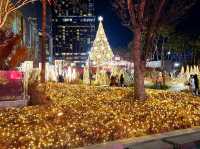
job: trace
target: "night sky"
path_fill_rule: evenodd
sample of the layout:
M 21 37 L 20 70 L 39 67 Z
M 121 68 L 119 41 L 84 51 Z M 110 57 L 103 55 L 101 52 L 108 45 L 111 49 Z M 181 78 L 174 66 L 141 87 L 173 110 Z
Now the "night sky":
M 112 48 L 125 48 L 129 45 L 128 44 L 132 39 L 132 32 L 131 32 L 125 27 L 121 25 L 121 21 L 118 16 L 116 16 L 115 12 L 109 0 L 96 0 L 95 3 L 95 12 L 97 17 L 97 19 L 100 15 L 104 17 L 104 28 L 109 41 Z M 36 2 L 36 3 L 32 5 L 26 6 L 23 10 L 25 16 L 34 16 L 38 17 L 39 21 L 39 28 L 41 28 L 41 6 L 40 2 Z M 50 16 L 51 12 L 50 9 L 49 7 L 48 13 Z M 49 16 L 47 20 L 48 22 L 49 25 L 50 18 Z M 31 11 L 34 10 L 36 11 Z
M 194 37 L 196 37 L 200 35 L 200 10 L 199 12 L 200 8 L 200 1 L 198 0 L 197 2 L 191 9 L 184 18 L 182 22 L 180 22 L 177 26 L 177 31 L 180 32 L 181 32 L 188 35 L 189 36 L 193 38 Z
M 121 21 L 119 17 L 116 14 L 110 2 L 110 0 L 96 0 L 95 3 L 96 17 L 100 16 L 100 15 L 104 17 L 104 25 L 105 31 L 111 46 L 113 49 L 120 48 L 125 48 L 129 45 L 128 44 L 132 39 L 132 32 L 131 32 L 125 27 L 121 25 Z M 189 35 L 199 35 L 200 33 L 200 11 L 199 13 L 200 7 L 200 3 L 198 0 L 198 2 L 189 12 L 187 16 L 183 21 L 181 21 L 177 27 L 177 30 L 181 32 L 187 33 Z M 23 10 L 25 16 L 34 16 L 38 17 L 39 21 L 39 28 L 41 28 L 41 6 L 40 2 L 36 2 L 36 3 L 32 5 L 26 6 Z M 51 12 L 49 6 L 47 15 L 48 13 L 49 15 L 47 21 L 47 25 L 48 23 L 49 25 Z
M 104 18 L 104 28 L 107 36 L 112 48 L 125 48 L 129 45 L 128 44 L 132 39 L 132 32 L 130 32 L 130 30 L 125 27 L 121 25 L 121 21 L 119 17 L 117 16 L 115 11 L 112 6 L 112 4 L 108 1 L 110 0 L 96 0 L 96 14 L 98 15 L 102 15 Z

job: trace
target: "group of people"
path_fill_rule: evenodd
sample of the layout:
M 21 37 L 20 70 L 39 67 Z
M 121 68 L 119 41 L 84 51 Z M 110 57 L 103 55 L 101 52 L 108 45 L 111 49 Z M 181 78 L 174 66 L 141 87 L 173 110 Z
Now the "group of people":
M 193 74 L 195 75 L 190 75 L 189 81 L 189 85 L 190 89 L 191 90 L 193 95 L 197 95 L 198 97 L 199 93 L 199 80 L 197 74 Z
M 113 76 L 113 74 L 110 78 L 110 86 L 119 86 L 124 87 L 125 85 L 124 81 L 124 77 L 122 73 L 119 78 L 117 74 L 117 76 Z

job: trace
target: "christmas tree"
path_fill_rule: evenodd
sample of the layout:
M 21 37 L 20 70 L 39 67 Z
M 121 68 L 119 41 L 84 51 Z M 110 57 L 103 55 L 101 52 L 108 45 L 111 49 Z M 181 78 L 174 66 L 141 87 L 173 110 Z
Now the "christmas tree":
M 120 77 L 122 73 L 123 77 L 124 77 L 124 83 L 126 86 L 130 86 L 133 85 L 134 81 L 134 75 L 129 71 L 122 69 L 121 68 Z
M 199 68 L 197 64 L 197 73 L 200 74 Z
M 184 67 L 185 66 L 182 66 L 180 74 L 181 76 L 184 75 L 185 72 Z
M 114 56 L 109 44 L 104 30 L 103 25 L 102 23 L 103 19 L 102 17 L 99 17 L 99 25 L 95 40 L 94 39 L 93 47 L 92 47 L 90 55 L 89 54 L 90 60 L 92 60 L 93 61 L 96 66 L 97 64 L 97 66 L 105 63 L 111 60 L 112 60 L 113 56 Z
M 84 68 L 83 77 L 83 83 L 86 84 L 90 84 L 90 78 L 89 69 L 86 65 Z
M 120 72 L 121 74 L 121 68 L 116 66 L 113 66 L 112 69 L 111 76 L 118 76 L 118 78 L 120 74 L 121 76 Z
M 109 85 L 110 81 L 110 80 L 105 70 L 100 70 L 98 69 L 96 73 L 95 80 L 95 85 Z

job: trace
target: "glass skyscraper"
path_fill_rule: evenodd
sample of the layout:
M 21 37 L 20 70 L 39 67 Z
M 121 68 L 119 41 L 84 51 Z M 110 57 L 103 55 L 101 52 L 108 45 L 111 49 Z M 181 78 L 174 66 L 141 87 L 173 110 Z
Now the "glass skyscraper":
M 76 65 L 80 65 L 84 64 L 86 60 L 88 55 L 88 51 L 89 51 L 92 45 L 93 41 L 95 37 L 95 27 L 94 4 L 94 0 L 57 0 L 56 4 L 53 9 L 52 21 L 53 45 L 53 49 L 54 59 L 60 59 L 65 60 L 70 63 L 76 63 Z

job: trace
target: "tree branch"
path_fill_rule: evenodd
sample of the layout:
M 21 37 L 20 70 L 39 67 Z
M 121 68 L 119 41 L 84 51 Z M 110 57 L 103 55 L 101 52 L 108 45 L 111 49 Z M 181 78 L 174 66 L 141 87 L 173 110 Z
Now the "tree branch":
M 153 18 L 153 19 L 149 28 L 146 36 L 147 36 L 144 48 L 144 53 L 143 58 L 146 59 L 147 59 L 149 55 L 147 54 L 150 53 L 150 49 L 152 44 L 152 40 L 153 41 L 155 36 L 153 36 L 159 20 L 161 15 L 161 12 L 165 4 L 166 0 L 161 0 L 158 7 L 157 11 L 155 11 Z
M 0 0 L 0 30 L 3 27 L 6 21 L 8 16 L 9 16 L 9 14 L 26 5 L 32 2 L 39 1 L 37 0 L 19 0 L 14 3 L 13 3 L 9 0 Z

